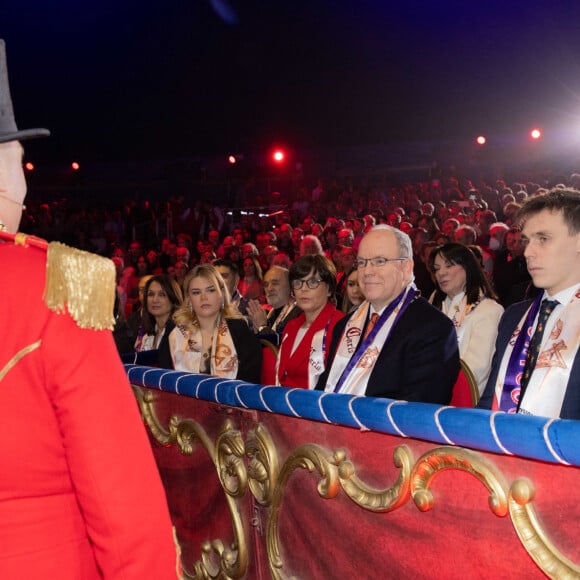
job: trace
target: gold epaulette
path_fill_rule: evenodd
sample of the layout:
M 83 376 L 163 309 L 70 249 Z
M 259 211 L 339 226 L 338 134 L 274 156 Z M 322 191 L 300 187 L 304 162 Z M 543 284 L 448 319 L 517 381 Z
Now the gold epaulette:
M 111 260 L 55 242 L 48 243 L 45 301 L 48 308 L 59 313 L 68 312 L 79 327 L 97 330 L 110 329 L 114 328 L 115 272 L 115 267 Z

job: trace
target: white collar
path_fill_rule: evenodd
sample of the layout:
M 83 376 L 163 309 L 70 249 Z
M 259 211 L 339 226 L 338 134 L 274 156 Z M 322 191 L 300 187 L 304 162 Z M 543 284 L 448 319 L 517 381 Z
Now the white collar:
M 561 304 L 565 306 L 571 301 L 573 297 L 580 289 L 580 284 L 576 284 L 557 293 L 553 296 L 550 296 L 546 290 L 543 294 L 543 299 L 553 300 L 557 300 Z

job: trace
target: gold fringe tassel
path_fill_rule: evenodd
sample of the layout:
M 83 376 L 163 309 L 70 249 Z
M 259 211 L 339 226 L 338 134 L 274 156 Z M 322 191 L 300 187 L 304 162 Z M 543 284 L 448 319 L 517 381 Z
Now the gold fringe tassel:
M 115 267 L 111 260 L 55 242 L 48 244 L 45 301 L 48 308 L 59 313 L 68 312 L 79 327 L 97 330 L 114 329 Z

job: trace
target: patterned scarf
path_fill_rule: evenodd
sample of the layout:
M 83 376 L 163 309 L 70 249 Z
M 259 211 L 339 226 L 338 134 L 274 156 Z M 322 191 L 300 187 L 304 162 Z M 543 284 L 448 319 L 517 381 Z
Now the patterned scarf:
M 367 337 L 361 340 L 370 309 L 370 302 L 364 301 L 349 319 L 342 334 L 332 366 L 330 371 L 325 389 L 326 392 L 337 392 L 358 395 L 365 395 L 367 384 L 375 363 L 392 330 L 411 302 L 415 300 L 420 294 L 412 283 L 385 308 L 378 320 Z
M 201 330 L 198 324 L 188 327 L 181 326 L 174 328 L 169 337 L 171 353 L 175 370 L 197 373 L 203 372 L 207 367 L 207 361 L 209 357 L 209 364 L 210 374 L 218 377 L 234 379 L 237 375 L 238 369 L 238 357 L 230 331 L 226 321 L 219 318 L 212 336 L 212 343 L 209 352 L 203 352 Z

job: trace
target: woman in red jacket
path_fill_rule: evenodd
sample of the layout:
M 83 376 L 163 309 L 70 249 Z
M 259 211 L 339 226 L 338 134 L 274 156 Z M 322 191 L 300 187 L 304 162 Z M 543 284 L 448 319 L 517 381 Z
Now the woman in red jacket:
M 297 306 L 303 310 L 301 315 L 287 323 L 282 339 L 277 364 L 276 377 L 278 385 L 298 388 L 315 389 L 318 378 L 324 370 L 327 351 L 335 324 L 344 316 L 330 300 L 336 290 L 336 268 L 326 257 L 319 255 L 306 255 L 299 258 L 290 269 L 290 285 L 294 293 Z

